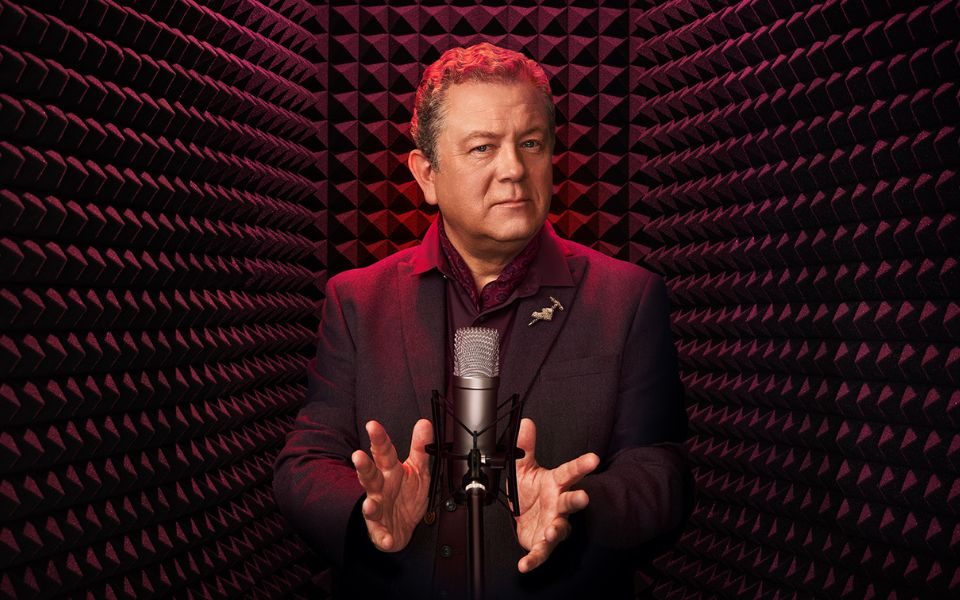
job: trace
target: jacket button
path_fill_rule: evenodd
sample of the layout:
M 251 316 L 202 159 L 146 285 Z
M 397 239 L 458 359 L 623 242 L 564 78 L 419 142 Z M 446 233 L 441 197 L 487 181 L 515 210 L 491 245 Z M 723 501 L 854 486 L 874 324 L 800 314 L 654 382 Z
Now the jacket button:
M 448 558 L 452 556 L 452 547 L 446 544 L 441 546 L 440 551 L 440 555 L 444 558 Z
M 457 507 L 456 503 L 454 499 L 451 498 L 446 500 L 444 507 L 448 512 L 453 512 L 455 511 Z

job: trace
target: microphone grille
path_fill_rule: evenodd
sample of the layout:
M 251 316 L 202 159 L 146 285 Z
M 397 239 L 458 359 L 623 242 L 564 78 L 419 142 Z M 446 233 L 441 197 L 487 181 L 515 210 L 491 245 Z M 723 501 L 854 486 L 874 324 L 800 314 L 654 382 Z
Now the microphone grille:
M 465 327 L 456 330 L 454 338 L 454 376 L 463 377 L 499 377 L 499 333 L 497 329 L 480 327 Z

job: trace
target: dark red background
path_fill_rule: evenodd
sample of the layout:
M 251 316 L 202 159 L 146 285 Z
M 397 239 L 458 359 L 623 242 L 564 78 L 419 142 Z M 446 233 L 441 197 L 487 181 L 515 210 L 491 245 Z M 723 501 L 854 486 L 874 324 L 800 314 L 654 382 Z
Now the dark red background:
M 958 343 L 958 105 L 960 2 L 681 0 L 656 3 L 516 2 L 494 9 L 467 2 L 323 3 L 289 0 L 0 1 L 0 593 L 1 597 L 305 596 L 322 594 L 315 584 L 322 567 L 277 514 L 271 492 L 272 462 L 303 396 L 303 363 L 311 353 L 321 286 L 332 272 L 367 264 L 417 240 L 431 219 L 405 166 L 410 106 L 423 66 L 451 46 L 486 40 L 525 52 L 545 66 L 557 97 L 559 130 L 553 215 L 560 233 L 665 275 L 692 423 L 689 446 L 699 498 L 685 534 L 649 570 L 653 597 L 952 597 L 960 593 L 960 347 Z

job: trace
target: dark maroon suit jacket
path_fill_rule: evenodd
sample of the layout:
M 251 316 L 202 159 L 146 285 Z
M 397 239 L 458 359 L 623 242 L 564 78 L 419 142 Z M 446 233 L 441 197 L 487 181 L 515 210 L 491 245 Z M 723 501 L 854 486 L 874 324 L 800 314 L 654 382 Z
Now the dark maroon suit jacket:
M 541 465 L 552 467 L 590 451 L 599 454 L 602 465 L 579 485 L 590 494 L 590 507 L 572 517 L 573 533 L 540 568 L 524 576 L 515 570 L 522 553 L 506 510 L 497 504 L 484 510 L 488 597 L 586 597 L 601 593 L 630 593 L 632 571 L 628 566 L 649 543 L 680 526 L 689 502 L 682 447 L 686 424 L 664 285 L 658 275 L 557 237 L 549 227 L 544 242 L 564 255 L 575 286 L 541 289 L 539 294 L 521 300 L 502 362 L 500 394 L 526 394 L 525 416 L 534 419 L 538 429 L 536 455 Z M 414 274 L 418 248 L 397 253 L 369 267 L 340 274 L 330 279 L 323 308 L 317 359 L 310 365 L 308 398 L 276 463 L 275 490 L 280 508 L 307 541 L 338 568 L 340 589 L 351 596 L 428 597 L 437 556 L 436 525 L 420 525 L 406 550 L 389 554 L 377 551 L 357 533 L 357 504 L 363 493 L 349 459 L 353 450 L 370 446 L 363 425 L 372 418 L 385 425 L 402 458 L 406 455 L 413 425 L 420 418 L 431 418 L 430 391 L 446 389 L 445 283 L 437 271 Z M 552 295 L 566 308 L 550 321 L 529 326 L 527 315 L 548 305 Z

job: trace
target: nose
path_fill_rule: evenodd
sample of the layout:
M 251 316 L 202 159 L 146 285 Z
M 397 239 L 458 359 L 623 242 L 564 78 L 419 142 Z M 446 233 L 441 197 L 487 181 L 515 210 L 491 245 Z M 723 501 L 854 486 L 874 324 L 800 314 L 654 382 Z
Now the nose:
M 505 181 L 520 181 L 525 175 L 525 167 L 522 154 L 516 146 L 508 144 L 503 147 L 499 155 L 498 168 L 498 175 L 500 180 Z

